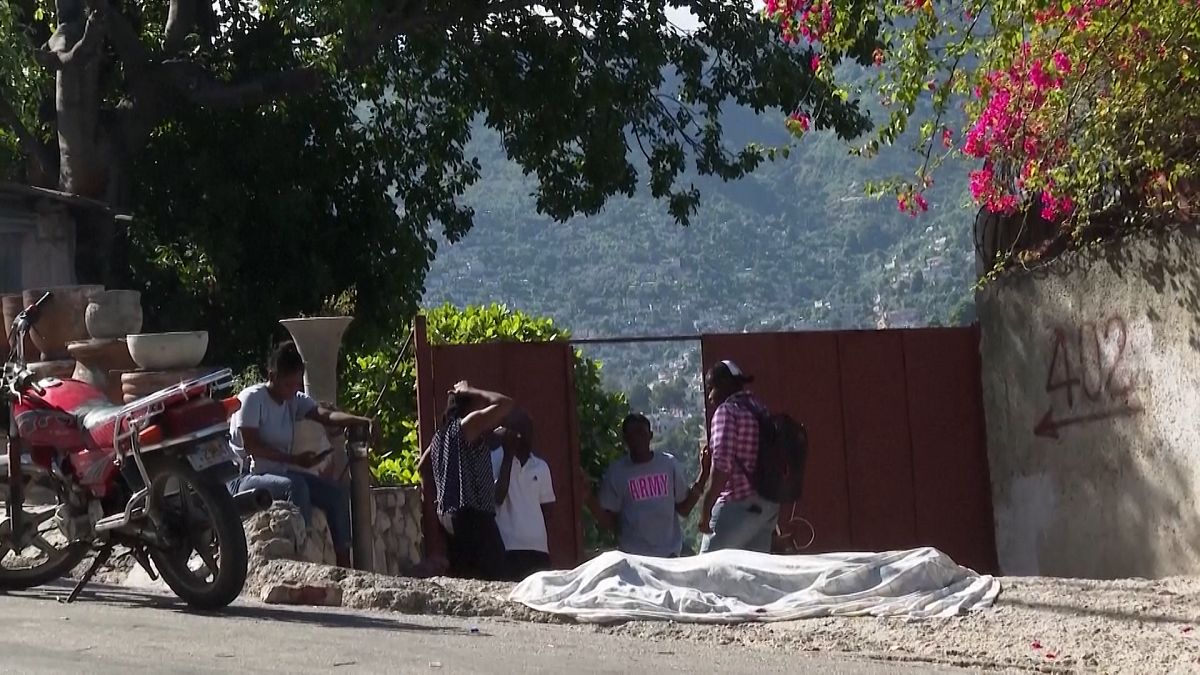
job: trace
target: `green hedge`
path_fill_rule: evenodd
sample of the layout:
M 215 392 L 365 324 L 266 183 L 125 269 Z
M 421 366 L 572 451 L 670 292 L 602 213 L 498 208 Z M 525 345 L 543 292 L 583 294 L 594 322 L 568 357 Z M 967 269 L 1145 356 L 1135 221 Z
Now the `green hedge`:
M 461 309 L 448 305 L 426 311 L 429 340 L 433 344 L 472 344 L 499 341 L 540 342 L 569 339 L 569 331 L 559 327 L 549 318 L 532 316 L 501 305 L 471 306 Z M 379 485 L 406 485 L 419 483 L 416 461 L 420 453 L 417 430 L 415 382 L 415 365 L 411 348 L 390 383 L 382 401 L 378 417 L 382 438 L 380 449 L 372 458 L 372 472 Z M 583 468 L 589 476 L 598 477 L 610 461 L 622 452 L 619 424 L 629 410 L 624 394 L 605 391 L 601 381 L 601 363 L 574 353 L 574 370 Z M 371 353 L 348 354 L 343 373 L 340 400 L 344 409 L 369 414 L 405 336 L 400 336 L 389 345 Z

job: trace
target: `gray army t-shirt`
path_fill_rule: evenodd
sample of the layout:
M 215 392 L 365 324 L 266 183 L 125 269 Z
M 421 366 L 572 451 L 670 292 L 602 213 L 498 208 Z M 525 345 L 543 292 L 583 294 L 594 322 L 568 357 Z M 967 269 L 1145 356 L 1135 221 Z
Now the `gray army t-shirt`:
M 600 507 L 618 515 L 618 545 L 621 551 L 631 554 L 664 557 L 678 555 L 682 547 L 682 528 L 675 506 L 687 498 L 688 486 L 679 464 L 671 454 L 655 452 L 649 462 L 636 464 L 627 456 L 614 461 L 609 467 L 601 483 L 599 498 Z
M 255 428 L 263 442 L 274 449 L 287 454 L 291 454 L 295 423 L 305 418 L 318 404 L 302 391 L 290 400 L 280 403 L 271 397 L 266 384 L 258 384 L 247 388 L 237 395 L 242 407 L 230 418 L 230 445 L 239 458 L 245 461 L 246 456 L 241 428 Z M 251 472 L 257 474 L 271 473 L 282 474 L 289 470 L 288 466 L 279 463 L 251 458 Z

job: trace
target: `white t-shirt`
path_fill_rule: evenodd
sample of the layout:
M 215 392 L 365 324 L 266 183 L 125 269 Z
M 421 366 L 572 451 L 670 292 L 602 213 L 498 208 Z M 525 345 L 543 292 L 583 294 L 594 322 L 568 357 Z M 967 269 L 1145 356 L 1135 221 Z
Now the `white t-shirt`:
M 524 465 L 514 457 L 511 471 L 508 492 L 505 502 L 496 507 L 496 522 L 506 550 L 529 550 L 549 553 L 545 521 L 541 506 L 555 501 L 550 469 L 545 461 L 532 454 Z M 494 480 L 499 478 L 503 457 L 503 449 L 496 448 L 491 455 Z
M 242 427 L 256 429 L 262 441 L 273 449 L 286 454 L 291 454 L 296 422 L 306 417 L 308 413 L 317 408 L 317 403 L 303 392 L 298 392 L 293 399 L 279 403 L 271 397 L 266 384 L 258 384 L 247 388 L 238 395 L 242 407 L 230 418 L 230 443 L 233 450 L 244 461 L 246 454 L 241 432 Z M 275 462 L 251 458 L 251 472 L 255 474 L 274 473 L 284 473 L 292 467 Z

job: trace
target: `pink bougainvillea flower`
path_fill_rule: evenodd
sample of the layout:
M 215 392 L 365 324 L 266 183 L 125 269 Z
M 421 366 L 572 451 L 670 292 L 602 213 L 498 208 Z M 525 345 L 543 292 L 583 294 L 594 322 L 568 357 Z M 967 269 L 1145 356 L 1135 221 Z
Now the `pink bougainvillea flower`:
M 952 140 L 953 134 L 950 129 L 944 129 L 942 133 L 942 141 L 943 147 L 947 148 L 951 147 Z
M 923 193 L 917 193 L 915 196 L 915 201 L 918 208 L 922 211 L 928 211 L 928 203 Z
M 969 179 L 970 190 L 973 198 L 977 201 L 984 201 L 987 196 L 992 191 L 993 175 L 991 168 L 985 166 L 984 168 L 970 172 Z
M 1056 69 L 1063 74 L 1070 74 L 1072 68 L 1072 64 L 1069 56 L 1064 51 L 1058 50 L 1053 55 L 1053 62 Z
M 794 132 L 803 133 L 809 131 L 811 124 L 811 119 L 808 114 L 800 112 L 795 112 L 789 116 L 787 126 Z
M 876 48 L 873 52 L 873 60 L 875 65 L 878 66 L 883 65 L 885 58 L 884 52 L 882 48 Z
M 1042 91 L 1054 87 L 1054 80 L 1049 76 L 1040 60 L 1035 60 L 1029 70 L 1029 78 L 1036 91 Z
M 815 72 L 819 70 L 821 63 L 821 59 L 819 54 L 813 54 L 810 60 L 810 64 L 811 70 Z

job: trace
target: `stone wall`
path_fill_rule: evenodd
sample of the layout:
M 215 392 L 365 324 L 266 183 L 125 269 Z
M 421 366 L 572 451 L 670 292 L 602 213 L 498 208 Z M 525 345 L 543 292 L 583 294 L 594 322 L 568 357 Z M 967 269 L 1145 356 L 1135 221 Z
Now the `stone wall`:
M 1156 577 L 1200 572 L 1200 327 L 1200 236 L 1192 229 L 1148 236 L 1066 256 L 1041 270 L 1007 275 L 985 289 L 977 299 L 982 331 L 983 389 L 999 563 L 1004 574 L 1109 578 L 1127 576 Z
M 269 509 L 249 517 L 244 524 L 252 557 L 260 561 L 283 559 L 333 565 L 336 561 L 326 520 L 320 508 L 314 508 L 312 526 L 306 528 L 297 508 L 286 502 L 275 502 Z M 374 572 L 396 575 L 408 573 L 420 560 L 421 542 L 420 525 L 421 501 L 419 488 L 372 488 L 375 560 Z
M 398 488 L 372 488 L 373 506 L 373 519 L 375 534 L 374 550 L 375 556 L 375 572 L 382 574 L 399 575 L 408 573 L 421 561 L 421 495 L 419 487 L 402 487 Z
M 255 514 L 244 521 L 248 544 L 252 558 L 260 560 L 284 559 L 323 564 L 333 565 L 336 561 L 326 519 L 321 509 L 313 508 L 313 524 L 306 528 L 298 508 L 287 502 L 276 501 L 268 510 Z

